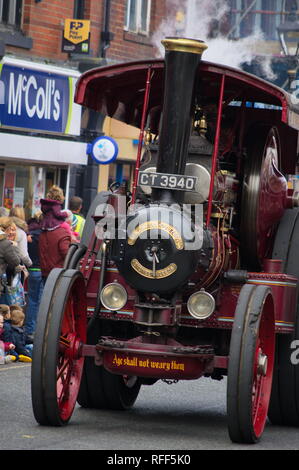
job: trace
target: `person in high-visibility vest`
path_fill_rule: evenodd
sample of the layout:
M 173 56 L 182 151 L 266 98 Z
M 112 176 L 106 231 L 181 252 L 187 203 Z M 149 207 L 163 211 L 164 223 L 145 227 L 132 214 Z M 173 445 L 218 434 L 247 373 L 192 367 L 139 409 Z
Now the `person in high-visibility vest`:
M 85 221 L 84 217 L 80 214 L 80 212 L 82 208 L 83 201 L 80 197 L 76 196 L 73 196 L 69 201 L 69 209 L 72 211 L 73 215 L 72 230 L 79 233 L 80 237 L 82 237 L 83 230 L 85 222 Z

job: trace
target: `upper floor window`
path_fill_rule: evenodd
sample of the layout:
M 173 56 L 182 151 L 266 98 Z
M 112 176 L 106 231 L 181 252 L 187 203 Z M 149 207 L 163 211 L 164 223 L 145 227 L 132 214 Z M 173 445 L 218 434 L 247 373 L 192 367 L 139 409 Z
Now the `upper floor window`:
M 21 27 L 23 0 L 0 0 L 0 23 L 14 27 L 19 29 Z
M 151 0 L 127 0 L 127 4 L 126 23 L 125 28 L 129 31 L 144 34 L 148 34 L 149 30 L 150 18 L 150 12 Z
M 231 0 L 231 37 L 239 38 L 248 36 L 253 34 L 257 31 L 262 31 L 266 40 L 278 40 L 277 27 L 283 22 L 288 19 L 289 15 L 296 10 L 297 4 L 296 0 L 267 0 L 257 0 L 254 2 L 251 0 Z
M 288 21 L 298 21 L 298 17 L 299 1 L 297 0 L 283 0 L 284 8 L 284 9 L 283 13 L 285 18 L 281 21 L 283 22 Z

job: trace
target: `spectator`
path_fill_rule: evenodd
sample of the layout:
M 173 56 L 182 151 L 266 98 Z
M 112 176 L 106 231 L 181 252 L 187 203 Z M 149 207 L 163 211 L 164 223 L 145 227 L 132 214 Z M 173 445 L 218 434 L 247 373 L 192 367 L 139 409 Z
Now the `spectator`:
M 0 302 L 8 305 L 17 304 L 21 306 L 25 306 L 25 298 L 24 289 L 21 277 L 21 273 L 27 278 L 28 273 L 26 268 L 24 264 L 20 264 L 16 267 L 12 268 L 8 265 L 5 273 L 2 273 L 2 281 L 5 286 L 5 292 L 3 292 L 0 298 Z M 0 224 L 3 228 L 5 232 L 7 239 L 13 247 L 15 251 L 20 257 L 20 262 L 28 261 L 26 256 L 22 256 L 22 252 L 21 254 L 16 240 L 17 234 L 17 229 L 12 217 L 2 217 L 0 220 Z M 28 255 L 31 264 L 32 263 L 29 257 Z
M 17 246 L 22 263 L 26 266 L 30 266 L 32 263 L 28 253 L 27 235 L 25 231 L 27 229 L 27 224 L 23 223 L 21 219 L 18 219 L 18 224 L 23 225 L 23 229 L 17 227 L 16 222 L 17 218 L 8 216 L 9 217 L 0 217 L 0 224 L 6 233 L 7 239 L 11 241 L 16 248 Z M 17 237 L 19 233 L 19 238 Z
M 8 288 L 6 274 L 6 270 L 9 270 L 10 273 L 15 273 L 18 268 L 21 269 L 20 262 L 21 264 L 21 258 L 18 250 L 13 244 L 13 242 L 8 239 L 6 233 L 0 228 L 0 279 L 0 303 L 7 304 L 6 297 Z M 0 227 L 3 219 L 4 218 L 0 218 Z
M 41 226 L 42 231 L 39 237 L 39 251 L 40 267 L 44 283 L 52 268 L 56 268 L 63 267 L 65 257 L 68 251 L 71 241 L 71 237 L 68 231 L 60 225 L 65 221 L 67 215 L 66 211 L 62 211 L 62 206 L 64 198 L 62 189 L 57 186 L 52 186 L 47 195 L 47 199 L 40 199 L 43 216 Z
M 0 314 L 3 316 L 4 320 L 4 334 L 3 332 L 4 341 L 7 341 L 7 337 L 8 339 L 11 335 L 11 323 L 10 308 L 8 305 L 4 304 L 0 304 Z
M 72 225 L 72 228 L 74 232 L 78 232 L 81 238 L 82 236 L 85 221 L 84 217 L 80 214 L 82 207 L 83 202 L 81 198 L 77 196 L 73 196 L 69 201 L 69 210 L 71 210 L 73 214 L 73 217 L 74 225 Z
M 18 360 L 22 362 L 32 362 L 32 344 L 28 344 L 25 331 L 24 326 L 25 315 L 21 307 L 17 305 L 10 306 L 11 324 L 11 338 L 9 338 L 15 346 L 15 351 Z
M 21 261 L 21 257 L 17 248 L 9 238 L 5 232 L 2 227 L 3 218 L 0 218 L 0 275 L 6 272 L 7 266 L 10 270 L 14 270 L 18 266 L 19 266 Z
M 65 199 L 63 193 L 62 189 L 55 185 L 53 185 L 48 192 L 46 199 L 40 199 L 41 206 L 41 210 L 43 214 L 43 217 L 41 225 L 41 230 L 53 230 L 59 227 L 62 222 L 64 222 L 67 216 L 66 212 L 62 210 L 62 205 Z
M 79 233 L 74 231 L 72 227 L 73 217 L 73 215 L 71 211 L 69 210 L 65 210 L 67 217 L 65 221 L 60 225 L 63 227 L 68 231 L 71 236 L 71 243 L 79 243 L 80 239 L 80 237 Z
M 30 238 L 28 245 L 28 250 L 30 257 L 32 260 L 32 265 L 28 269 L 29 273 L 28 282 L 28 295 L 27 299 L 28 301 L 26 309 L 25 324 L 25 329 L 28 337 L 33 341 L 35 330 L 38 311 L 43 289 L 43 284 L 39 256 L 39 237 L 41 233 L 41 224 L 42 214 L 39 210 L 28 222 L 28 227 Z
M 15 349 L 15 345 L 11 342 L 6 342 L 4 336 L 4 317 L 0 312 L 0 342 L 3 342 L 4 348 L 4 363 L 8 363 L 16 360 L 16 356 L 13 353 Z
M 9 215 L 12 219 L 16 226 L 16 236 L 15 240 L 19 249 L 22 259 L 23 264 L 27 267 L 31 266 L 32 262 L 29 256 L 28 249 L 27 235 L 28 231 L 28 227 L 25 221 L 25 213 L 23 207 L 15 207 L 10 210 Z

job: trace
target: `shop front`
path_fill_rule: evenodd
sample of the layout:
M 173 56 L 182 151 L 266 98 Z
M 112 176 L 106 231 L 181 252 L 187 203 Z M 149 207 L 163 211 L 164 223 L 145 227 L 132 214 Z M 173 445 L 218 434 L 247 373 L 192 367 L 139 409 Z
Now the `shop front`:
M 44 197 L 51 184 L 57 184 L 63 188 L 66 198 L 66 206 L 68 201 L 70 173 L 72 167 L 77 166 L 87 165 L 86 143 L 80 141 L 81 115 L 81 107 L 73 102 L 73 97 L 76 81 L 80 74 L 76 70 L 68 69 L 6 57 L 4 57 L 0 65 L 0 180 L 0 205 L 9 209 L 14 206 L 21 206 L 25 208 L 27 218 L 39 209 L 39 199 Z
M 99 178 L 98 191 L 107 190 L 112 183 L 119 183 L 125 184 L 128 191 L 132 190 L 137 152 L 137 145 L 140 131 L 136 128 L 125 124 L 110 118 L 106 118 L 103 127 L 103 133 L 108 136 L 113 137 L 116 141 L 118 145 L 119 151 L 117 159 L 113 164 L 107 165 L 101 165 L 99 169 Z

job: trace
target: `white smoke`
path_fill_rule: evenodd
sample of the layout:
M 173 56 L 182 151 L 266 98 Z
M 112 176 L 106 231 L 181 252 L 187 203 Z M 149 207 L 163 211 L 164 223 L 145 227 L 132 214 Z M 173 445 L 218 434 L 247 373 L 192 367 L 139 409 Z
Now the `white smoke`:
M 164 49 L 160 41 L 167 36 L 184 37 L 203 40 L 207 43 L 208 48 L 204 53 L 203 59 L 209 61 L 214 62 L 233 67 L 241 68 L 241 64 L 246 63 L 250 64 L 256 57 L 256 52 L 258 49 L 258 43 L 264 39 L 262 31 L 256 30 L 253 35 L 237 40 L 231 40 L 219 33 L 215 38 L 209 38 L 211 22 L 220 21 L 228 10 L 227 0 L 167 0 L 167 5 L 170 12 L 178 11 L 185 11 L 185 16 L 184 21 L 179 21 L 167 20 L 163 21 L 158 30 L 153 36 L 153 43 L 158 50 L 161 57 L 164 57 Z M 260 63 L 263 72 L 270 81 L 276 77 L 271 68 L 271 56 L 264 57 Z

